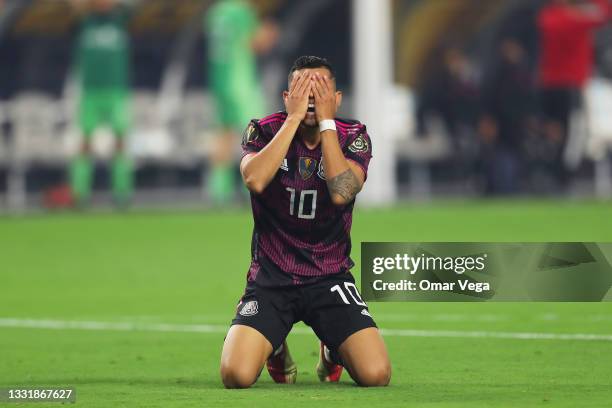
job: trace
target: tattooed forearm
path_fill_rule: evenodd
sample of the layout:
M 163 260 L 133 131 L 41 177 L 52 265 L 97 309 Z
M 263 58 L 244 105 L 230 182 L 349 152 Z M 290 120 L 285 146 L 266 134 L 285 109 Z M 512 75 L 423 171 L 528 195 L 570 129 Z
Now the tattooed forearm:
M 360 182 L 351 169 L 347 169 L 346 171 L 328 180 L 327 184 L 331 195 L 336 194 L 342 197 L 347 203 L 352 201 L 359 192 L 361 188 Z

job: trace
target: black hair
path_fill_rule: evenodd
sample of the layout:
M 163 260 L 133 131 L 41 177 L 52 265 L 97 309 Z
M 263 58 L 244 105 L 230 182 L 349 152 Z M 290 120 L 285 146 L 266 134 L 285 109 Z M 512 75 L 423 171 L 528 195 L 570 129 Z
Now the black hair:
M 293 73 L 296 71 L 309 68 L 325 68 L 330 71 L 332 80 L 335 76 L 335 71 L 333 67 L 327 59 L 321 57 L 313 56 L 302 56 L 296 59 L 289 72 L 288 79 L 289 83 L 291 83 Z

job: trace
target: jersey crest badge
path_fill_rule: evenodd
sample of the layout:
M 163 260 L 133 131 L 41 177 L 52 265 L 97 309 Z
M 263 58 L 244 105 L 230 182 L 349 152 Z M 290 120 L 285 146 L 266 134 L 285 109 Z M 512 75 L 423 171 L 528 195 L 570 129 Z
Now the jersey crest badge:
M 298 167 L 300 175 L 303 180 L 308 180 L 314 173 L 317 168 L 317 160 L 311 158 L 305 157 L 299 157 L 299 165 Z
M 368 143 L 363 136 L 364 135 L 359 135 L 352 143 L 349 147 L 349 150 L 354 153 L 360 153 L 367 152 L 369 149 L 369 145 Z
M 255 299 L 255 301 L 251 301 L 244 303 L 239 313 L 240 315 L 245 316 L 252 316 L 258 313 L 258 303 Z

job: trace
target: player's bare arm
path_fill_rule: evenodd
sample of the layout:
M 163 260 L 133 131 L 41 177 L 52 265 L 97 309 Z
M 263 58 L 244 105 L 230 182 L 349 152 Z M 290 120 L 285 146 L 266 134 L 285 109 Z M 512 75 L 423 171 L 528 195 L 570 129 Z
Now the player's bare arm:
M 301 122 L 305 117 L 308 107 L 308 98 L 311 91 L 311 82 L 308 75 L 303 74 L 295 76 L 291 83 L 290 90 L 283 95 L 285 106 L 288 116 L 281 128 L 271 141 L 260 152 L 247 155 L 243 158 L 240 168 L 243 180 L 249 190 L 256 194 L 262 193 L 274 177 L 285 156 Z
M 326 130 L 321 133 L 323 160 L 326 172 L 327 184 L 334 205 L 345 205 L 353 201 L 363 186 L 365 179 L 364 173 L 358 165 L 345 158 L 338 140 L 338 136 L 336 130 Z M 311 78 L 312 86 L 315 102 L 315 110 L 319 123 L 324 120 L 334 120 L 338 104 L 337 101 L 338 95 L 333 81 L 326 76 L 316 73 Z
M 330 192 L 336 196 L 333 200 L 334 203 L 343 205 L 352 201 L 361 189 L 362 183 L 350 168 L 337 176 L 330 179 L 327 182 Z M 337 196 L 341 196 L 341 201 Z

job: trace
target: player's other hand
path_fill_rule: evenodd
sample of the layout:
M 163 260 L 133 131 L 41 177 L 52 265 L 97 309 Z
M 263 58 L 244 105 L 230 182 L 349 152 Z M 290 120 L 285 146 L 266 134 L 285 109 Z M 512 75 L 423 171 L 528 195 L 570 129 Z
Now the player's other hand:
M 325 120 L 333 120 L 335 117 L 338 105 L 337 100 L 337 94 L 334 82 L 326 76 L 316 73 L 311 76 L 311 80 L 314 97 L 316 117 L 318 122 Z
M 284 98 L 284 102 L 288 117 L 296 119 L 300 121 L 304 120 L 308 108 L 309 96 L 311 92 L 311 77 L 305 72 L 294 74 L 294 77 L 291 83 L 289 91 L 285 91 L 283 96 Z

